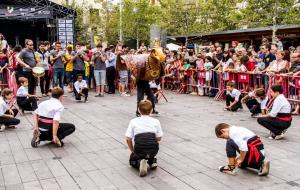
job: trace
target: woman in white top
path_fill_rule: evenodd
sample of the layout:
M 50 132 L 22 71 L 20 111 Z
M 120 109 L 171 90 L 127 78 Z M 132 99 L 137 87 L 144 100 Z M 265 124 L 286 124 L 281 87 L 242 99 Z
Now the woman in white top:
M 287 62 L 285 59 L 284 61 L 285 53 L 284 51 L 278 51 L 276 55 L 276 60 L 270 63 L 270 64 L 266 70 L 266 72 L 270 75 L 272 75 L 286 71 L 287 71 Z
M 18 110 L 16 109 L 10 109 L 7 104 L 7 103 L 11 101 L 13 97 L 13 94 L 11 90 L 7 88 L 6 88 L 2 90 L 2 91 L 0 99 L 0 131 L 3 131 L 6 127 L 18 125 L 20 122 L 20 120 L 15 118 L 16 114 L 17 116 Z

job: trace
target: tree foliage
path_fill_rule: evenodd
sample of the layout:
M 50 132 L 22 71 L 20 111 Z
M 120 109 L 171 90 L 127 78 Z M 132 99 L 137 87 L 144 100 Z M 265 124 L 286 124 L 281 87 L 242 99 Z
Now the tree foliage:
M 201 34 L 216 31 L 221 31 L 234 29 L 268 26 L 272 26 L 275 20 L 277 24 L 296 24 L 300 23 L 300 8 L 294 5 L 296 0 L 160 0 L 160 6 L 154 6 L 149 3 L 149 0 L 122 0 L 122 25 L 123 37 L 125 41 L 138 38 L 149 44 L 150 26 L 153 24 L 157 24 L 170 35 L 185 35 L 195 33 Z M 86 12 L 82 10 L 82 7 L 75 7 L 78 14 L 76 24 L 79 29 L 76 37 L 85 41 L 89 39 L 89 35 L 100 33 L 109 44 L 114 44 L 118 39 L 120 26 L 119 21 L 120 13 L 119 6 L 110 4 L 108 0 L 102 0 L 102 9 L 97 13 L 90 13 L 90 18 L 88 23 L 84 24 L 82 20 Z M 88 26 L 93 30 L 87 31 Z M 243 3 L 242 7 L 236 6 Z

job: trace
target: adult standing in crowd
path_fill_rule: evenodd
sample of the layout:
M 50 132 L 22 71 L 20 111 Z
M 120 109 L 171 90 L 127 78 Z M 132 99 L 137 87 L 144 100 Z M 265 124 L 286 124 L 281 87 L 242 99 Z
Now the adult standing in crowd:
M 78 43 L 76 45 L 76 50 L 72 53 L 73 69 L 73 82 L 76 82 L 77 80 L 77 75 L 80 74 L 83 76 L 85 76 L 85 65 L 84 61 L 88 61 L 88 59 L 85 55 L 83 49 L 82 51 L 81 45 L 82 44 Z
M 36 66 L 37 62 L 36 62 L 33 42 L 33 41 L 29 39 L 25 41 L 26 48 L 22 50 L 17 58 L 17 62 L 23 66 L 23 74 L 28 80 L 28 93 L 32 95 L 35 94 L 36 80 L 37 79 L 33 76 L 32 69 L 32 68 Z
M 106 80 L 106 67 L 105 63 L 106 59 L 106 55 L 103 51 L 102 48 L 103 48 L 101 44 L 97 44 L 96 48 L 91 59 L 91 61 L 94 66 L 94 75 L 96 83 L 96 96 L 94 97 L 103 97 L 104 95 L 104 87 Z
M 115 82 L 114 84 L 116 73 L 116 56 L 113 52 L 113 47 L 109 47 L 111 48 L 106 48 L 105 53 L 106 51 L 107 56 L 106 65 L 106 70 L 108 89 L 108 93 L 110 94 L 114 94 L 115 92 Z
M 65 53 L 66 52 L 62 51 L 61 42 L 59 42 L 59 41 L 55 43 L 55 49 L 50 52 L 50 60 L 53 64 L 53 82 L 52 80 L 53 87 L 56 87 L 58 84 L 61 89 L 64 89 L 64 61 Z
M 44 68 L 45 72 L 45 74 L 44 76 L 40 78 L 40 89 L 43 97 L 46 97 L 49 91 L 50 83 L 51 77 L 50 79 L 49 72 L 50 65 L 49 63 L 49 59 L 50 55 L 48 51 L 46 51 L 46 47 L 44 42 L 40 42 L 39 45 L 39 49 L 37 53 L 38 54 L 38 58 L 40 66 Z

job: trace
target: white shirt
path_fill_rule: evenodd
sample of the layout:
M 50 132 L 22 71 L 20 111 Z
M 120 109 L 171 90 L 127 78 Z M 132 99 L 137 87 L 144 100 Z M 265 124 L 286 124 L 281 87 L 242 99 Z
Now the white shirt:
M 74 84 L 74 86 L 77 92 L 79 93 L 81 89 L 82 91 L 83 88 L 87 88 L 87 84 L 85 80 L 80 81 L 82 82 L 76 81 Z
M 46 117 L 49 118 L 53 118 L 53 120 L 58 121 L 60 121 L 64 108 L 64 107 L 60 101 L 58 99 L 54 98 L 50 98 L 50 99 L 43 102 L 39 104 L 37 109 L 34 112 L 40 116 Z
M 143 116 L 142 114 L 142 116 L 131 120 L 125 134 L 126 137 L 133 138 L 138 134 L 145 133 L 155 133 L 156 137 L 162 137 L 163 135 L 163 134 L 159 120 L 156 119 L 149 116 Z
M 284 68 L 286 64 L 287 63 L 283 60 L 279 61 L 275 60 L 276 61 L 273 61 L 272 65 L 271 65 L 269 70 L 274 72 L 278 72 L 283 69 L 284 69 Z
M 28 93 L 28 88 L 27 88 L 23 86 L 21 86 L 17 91 L 17 92 L 16 96 L 19 97 L 27 97 Z
M 247 72 L 247 69 L 245 65 L 242 64 L 238 65 L 238 63 L 235 67 L 235 71 L 240 72 Z
M 149 82 L 150 88 L 161 90 L 160 89 L 160 84 L 157 85 L 155 81 L 151 81 Z
M 278 113 L 291 113 L 291 106 L 287 99 L 285 98 L 283 94 L 281 94 L 277 96 L 274 101 L 271 112 L 270 111 L 270 115 L 273 117 L 276 117 Z
M 268 96 L 266 96 L 263 100 L 260 98 L 254 98 L 256 99 L 258 103 L 260 103 L 261 110 L 262 109 L 267 109 Z M 251 97 L 255 97 L 255 93 L 253 92 L 249 92 L 248 96 L 249 95 Z
M 253 132 L 243 127 L 241 127 L 231 126 L 229 129 L 229 135 L 230 139 L 231 139 L 236 143 L 239 148 L 240 151 L 248 151 L 247 141 L 251 138 L 255 136 L 256 136 Z
M 232 92 L 227 91 L 226 93 L 232 97 L 233 98 L 235 98 L 235 101 L 239 101 L 239 96 L 240 98 L 241 92 L 239 90 L 235 89 L 233 89 Z
M 3 116 L 7 110 L 8 109 L 8 105 L 7 104 L 1 95 L 0 100 L 0 116 Z

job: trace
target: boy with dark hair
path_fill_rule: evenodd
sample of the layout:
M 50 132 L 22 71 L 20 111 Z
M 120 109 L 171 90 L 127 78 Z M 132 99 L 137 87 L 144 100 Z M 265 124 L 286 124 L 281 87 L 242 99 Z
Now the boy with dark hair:
M 245 128 L 241 127 L 232 126 L 228 124 L 224 123 L 220 123 L 215 127 L 215 131 L 217 138 L 222 138 L 227 140 L 226 145 L 226 152 L 228 160 L 228 166 L 223 166 L 219 167 L 220 172 L 232 175 L 236 175 L 236 171 L 235 168 L 238 167 L 244 168 L 248 167 L 254 169 L 259 170 L 258 175 L 260 176 L 264 176 L 268 175 L 269 171 L 270 163 L 269 161 L 265 161 L 264 150 L 264 146 L 262 142 L 258 136 L 257 136 L 251 131 Z M 236 152 L 240 152 L 238 158 Z
M 159 148 L 159 143 L 158 143 L 161 139 L 163 135 L 160 122 L 156 119 L 149 116 L 153 110 L 152 107 L 152 103 L 148 100 L 144 100 L 139 102 L 138 109 L 141 115 L 142 116 L 131 120 L 128 127 L 125 135 L 128 146 L 131 153 L 129 161 L 130 165 L 135 168 L 139 168 L 139 176 L 143 177 L 147 175 L 147 165 L 148 163 L 151 169 L 157 169 L 157 161 L 155 157 L 158 152 Z M 134 140 L 134 145 L 132 144 Z
M 35 111 L 33 110 L 37 109 L 37 97 L 34 95 L 29 94 L 28 91 L 27 86 L 28 88 L 28 79 L 24 77 L 20 77 L 19 79 L 19 83 L 21 84 L 20 88 L 17 91 L 17 95 L 16 93 L 17 99 L 17 103 L 19 107 L 20 109 L 21 107 L 23 114 L 24 112 L 25 111 Z
M 62 104 L 63 96 L 64 92 L 60 87 L 56 87 L 51 90 L 51 94 L 52 98 L 41 103 L 38 106 L 34 113 L 34 122 L 33 137 L 31 143 L 32 147 L 36 148 L 41 141 L 54 141 L 52 142 L 61 147 L 63 146 L 62 140 L 67 136 L 71 134 L 75 131 L 75 125 L 68 123 L 60 123 L 61 118 L 64 108 Z
M 234 88 L 234 82 L 228 82 L 226 86 L 226 106 L 224 108 L 225 111 L 236 111 L 240 108 L 241 109 L 243 108 L 241 102 L 242 96 L 240 91 Z
M 87 84 L 85 80 L 83 80 L 83 76 L 80 74 L 77 75 L 77 80 L 74 84 L 74 92 L 76 100 L 79 100 L 80 101 L 82 96 L 85 98 L 84 102 L 88 102 L 87 97 L 88 99 L 88 88 Z
M 268 138 L 278 140 L 284 137 L 284 135 L 286 131 L 290 126 L 292 121 L 291 112 L 291 106 L 287 99 L 286 99 L 282 93 L 283 93 L 283 87 L 280 85 L 273 85 L 271 88 L 271 95 L 274 99 L 273 105 L 271 110 L 269 114 L 262 116 L 257 120 L 259 124 L 271 131 L 270 132 L 270 135 L 272 135 Z
M 251 113 L 251 117 L 259 116 L 257 115 L 259 114 L 266 115 L 267 107 L 268 97 L 264 89 L 262 88 L 258 88 L 244 97 L 242 98 L 242 102 L 245 102 L 248 108 Z

